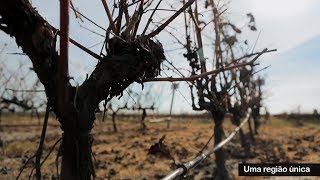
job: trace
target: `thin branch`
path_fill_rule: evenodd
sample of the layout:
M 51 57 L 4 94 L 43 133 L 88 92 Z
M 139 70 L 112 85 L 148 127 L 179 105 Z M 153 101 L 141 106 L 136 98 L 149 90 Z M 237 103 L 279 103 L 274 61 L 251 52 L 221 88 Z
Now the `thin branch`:
M 168 25 L 175 19 L 176 19 L 179 14 L 180 14 L 186 9 L 190 6 L 192 5 L 195 0 L 190 0 L 182 7 L 172 16 L 164 23 L 155 30 L 149 34 L 147 35 L 146 36 L 147 39 L 151 38 L 157 35 L 158 34 Z
M 40 164 L 40 168 L 41 168 L 45 161 L 46 161 L 53 151 L 55 147 L 62 139 L 62 138 L 63 137 L 59 138 L 51 148 L 49 152 L 42 162 Z M 35 166 L 31 171 L 30 176 L 29 174 L 29 179 L 31 179 L 33 172 L 35 168 Z
M 8 53 L 6 54 L 13 55 L 27 55 L 24 53 Z
M 126 5 L 129 7 L 135 4 L 140 2 L 142 0 L 136 0 L 134 1 L 130 4 Z
M 105 42 L 106 41 L 103 41 L 92 45 L 88 47 L 90 49 L 95 47 Z
M 101 59 L 101 56 L 100 56 L 87 48 L 82 45 L 71 38 L 70 39 L 69 38 L 70 42 L 76 46 L 90 55 L 95 58 L 99 60 Z
M 73 44 L 79 48 L 93 57 L 99 60 L 101 59 L 101 56 L 100 56 L 87 48 L 82 45 L 76 41 L 71 38 L 69 38 L 69 41 Z M 49 24 L 48 24 L 53 30 L 58 31 L 58 35 L 60 35 L 60 31 L 56 28 Z
M 125 0 L 120 0 L 119 8 L 118 13 L 117 21 L 116 25 L 115 34 L 120 35 L 120 34 L 122 19 L 124 8 L 126 8 L 125 5 L 126 1 L 125 3 Z
M 108 6 L 106 2 L 106 0 L 101 0 L 101 1 L 103 5 L 105 10 L 108 17 L 109 22 L 111 30 L 115 33 L 116 33 L 116 27 L 113 21 L 113 19 Z
M 0 103 L 9 103 L 14 104 L 21 107 L 22 108 L 26 110 L 30 110 L 34 108 L 33 105 L 29 105 L 28 102 L 29 101 L 23 100 L 19 100 L 13 97 L 12 99 L 9 99 L 2 97 Z
M 171 82 L 178 81 L 192 81 L 196 80 L 200 78 L 203 78 L 207 76 L 219 73 L 225 71 L 230 70 L 248 65 L 252 65 L 261 55 L 267 52 L 267 49 L 265 49 L 259 53 L 258 54 L 255 58 L 248 62 L 242 63 L 241 63 L 234 65 L 226 67 L 221 67 L 217 69 L 203 73 L 199 74 L 200 75 L 195 75 L 188 77 L 176 78 L 172 77 L 162 78 L 147 78 L 142 80 L 142 82 L 160 81 L 167 81 Z
M 25 163 L 21 169 L 16 179 L 17 180 L 19 179 L 23 171 L 26 167 L 27 165 L 30 161 L 32 159 L 36 157 L 36 153 L 35 155 L 31 156 Z
M 9 90 L 15 92 L 45 92 L 45 90 L 19 90 L 8 88 L 7 88 L 4 90 Z
M 142 33 L 142 35 L 145 35 L 145 33 L 148 27 L 152 20 L 152 18 L 154 14 L 157 10 L 159 6 L 162 1 L 163 0 L 159 0 L 159 1 L 155 8 L 150 16 L 144 29 Z
M 260 30 L 256 40 L 252 49 L 252 54 L 256 46 L 258 41 L 261 34 L 261 30 Z
M 211 23 L 215 21 L 214 17 L 212 20 L 211 20 L 202 27 L 201 30 L 204 30 L 205 28 L 206 27 Z M 223 11 L 218 14 L 218 16 L 219 16 L 228 10 L 229 9 L 224 9 Z
M 183 77 L 185 77 L 181 71 L 176 67 L 173 65 L 173 63 L 168 60 L 165 61 L 168 62 L 175 71 L 176 69 L 176 72 L 179 72 L 177 73 Z
M 39 146 L 36 155 L 36 161 L 35 165 L 36 169 L 36 178 L 40 180 L 41 178 L 41 169 L 40 164 L 41 158 L 43 151 L 43 146 L 45 138 L 48 122 L 50 106 L 48 101 L 47 104 L 47 105 L 44 119 L 42 131 Z
M 171 32 L 165 29 L 164 28 L 164 32 L 166 32 L 173 38 L 181 45 L 184 47 L 185 47 L 187 46 L 183 44 L 185 43 L 183 43 L 178 39 L 180 38 L 178 38 Z M 167 50 L 166 52 L 168 52 Z
M 198 47 L 198 53 L 201 66 L 201 73 L 205 73 L 207 71 L 206 68 L 206 64 L 205 60 L 203 47 L 202 34 L 201 28 L 199 26 L 199 21 L 197 13 L 196 16 L 193 16 L 191 6 L 189 9 L 189 13 L 194 23 L 196 35 L 196 38 Z M 195 4 L 195 13 L 199 12 L 198 11 L 197 8 L 198 10 L 197 1 Z
M 75 9 L 72 7 L 70 7 L 70 8 L 81 16 L 85 19 L 87 20 L 96 26 L 105 31 L 106 31 L 108 30 L 104 28 L 96 23 L 85 15 L 80 12 L 80 11 Z
M 42 162 L 41 163 L 40 165 L 41 167 L 48 158 L 53 151 L 55 147 L 62 139 L 62 138 L 63 137 L 59 138 L 51 148 L 49 152 Z
M 105 121 L 105 117 L 107 109 L 107 104 L 106 99 L 103 104 L 103 106 L 104 108 L 102 121 L 104 122 Z
M 62 143 L 61 143 L 58 149 L 58 151 L 55 162 L 56 167 L 56 171 L 58 179 L 59 180 L 60 179 L 59 168 L 59 158 L 60 154 L 62 151 Z
M 83 21 L 80 14 L 79 15 L 78 10 L 77 12 L 72 2 L 71 0 L 70 3 L 70 8 L 74 11 L 75 17 L 81 21 L 82 23 Z
M 87 30 L 92 33 L 104 38 L 105 38 L 105 35 L 103 35 L 95 31 L 80 24 L 79 23 L 80 27 L 81 27 Z
M 229 63 L 225 66 L 228 66 L 237 62 L 243 59 L 252 57 L 253 56 L 260 54 L 260 52 L 255 52 L 257 53 L 248 54 L 241 57 L 237 59 L 233 60 Z M 271 49 L 273 50 L 268 50 L 264 53 L 268 53 L 277 51 L 277 49 Z
M 135 23 L 135 27 L 133 33 L 132 32 L 132 37 L 130 38 L 134 39 L 137 33 L 138 28 L 143 14 L 143 8 L 144 0 L 141 0 L 140 5 L 138 10 L 139 14 L 137 22 Z
M 214 134 L 213 132 L 210 138 L 209 138 L 207 142 L 202 148 L 199 152 L 198 154 L 202 154 L 205 149 L 206 147 L 207 149 L 207 147 L 211 141 L 214 136 Z

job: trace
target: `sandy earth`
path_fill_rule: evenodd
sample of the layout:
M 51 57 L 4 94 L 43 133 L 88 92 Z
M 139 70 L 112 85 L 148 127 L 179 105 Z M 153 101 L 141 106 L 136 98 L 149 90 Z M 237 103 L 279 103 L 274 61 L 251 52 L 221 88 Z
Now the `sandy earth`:
M 177 164 L 182 163 L 193 158 L 204 145 L 212 134 L 213 125 L 211 120 L 189 119 L 177 119 L 171 124 L 171 128 L 167 130 L 165 122 L 157 123 L 147 123 L 148 130 L 144 133 L 139 131 L 140 125 L 137 118 L 135 118 L 118 121 L 118 126 L 119 132 L 113 133 L 111 121 L 101 122 L 97 121 L 93 133 L 95 138 L 93 148 L 96 172 L 98 179 L 158 179 L 169 173 L 175 166 L 172 160 L 164 156 L 154 155 L 148 155 L 149 148 L 159 140 L 164 134 L 166 137 L 164 141 Z M 320 163 L 320 124 L 316 125 L 305 124 L 304 126 L 298 126 L 275 119 L 271 123 L 262 126 L 252 148 L 252 156 L 248 159 L 243 158 L 243 150 L 239 143 L 239 137 L 237 136 L 225 147 L 227 154 L 227 165 L 233 179 L 318 179 L 315 177 L 303 177 L 299 178 L 295 177 L 239 177 L 237 170 L 239 162 L 271 163 L 284 162 L 295 162 L 316 163 Z M 38 121 L 29 117 L 16 117 L 4 117 L 2 121 L 2 130 L 0 133 L 3 143 L 0 149 L 0 179 L 15 179 L 26 160 L 34 154 L 38 144 L 42 126 L 38 126 Z M 214 168 L 214 158 L 210 157 L 194 169 L 188 173 L 187 179 L 210 179 Z M 61 136 L 61 132 L 56 119 L 50 119 L 46 138 L 44 155 L 46 155 L 51 147 Z M 45 179 L 55 179 L 56 173 L 55 161 L 58 146 L 43 165 L 42 171 Z M 31 171 L 33 160 L 24 171 L 21 179 L 27 179 Z M 225 127 L 226 136 L 235 128 L 227 120 Z M 209 148 L 213 147 L 212 141 L 208 146 Z M 243 129 L 247 133 L 247 126 Z

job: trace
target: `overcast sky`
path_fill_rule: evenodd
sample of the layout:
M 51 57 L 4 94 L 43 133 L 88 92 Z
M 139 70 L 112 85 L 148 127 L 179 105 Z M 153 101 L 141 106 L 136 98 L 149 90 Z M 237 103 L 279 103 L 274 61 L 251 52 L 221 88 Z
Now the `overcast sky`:
M 238 26 L 242 26 L 247 22 L 246 13 L 250 12 L 254 14 L 256 19 L 258 32 L 254 33 L 244 33 L 243 35 L 253 42 L 258 38 L 257 44 L 255 49 L 260 50 L 266 47 L 270 49 L 277 48 L 277 52 L 264 56 L 260 61 L 262 66 L 271 65 L 269 69 L 261 73 L 261 75 L 267 77 L 267 84 L 265 89 L 267 98 L 264 103 L 272 113 L 290 112 L 296 110 L 300 104 L 301 110 L 310 112 L 315 108 L 320 109 L 320 84 L 318 78 L 320 75 L 318 54 L 320 45 L 320 23 L 318 23 L 320 16 L 320 12 L 317 7 L 320 7 L 320 1 L 316 0 L 231 0 L 228 14 L 232 21 Z M 98 53 L 100 52 L 101 46 L 104 39 L 80 27 L 81 24 L 94 30 L 103 35 L 104 31 L 98 28 L 92 26 L 88 22 L 80 23 L 71 14 L 71 37 Z M 86 74 L 92 71 L 96 63 L 94 59 L 70 45 L 70 74 L 75 77 L 76 82 L 80 82 L 85 78 Z M 74 4 L 83 13 L 91 18 L 100 25 L 104 27 L 108 25 L 106 16 L 100 0 L 73 0 Z M 48 21 L 58 28 L 59 22 L 59 0 L 54 1 L 34 0 L 32 2 L 39 12 Z M 174 112 L 179 113 L 183 112 L 186 113 L 191 113 L 190 100 L 190 94 L 188 89 L 186 83 L 180 83 L 179 89 L 176 93 Z M 160 111 L 168 113 L 171 96 L 170 83 L 163 83 L 154 86 L 156 86 L 155 90 L 161 98 L 158 104 Z M 178 67 L 187 67 L 183 57 L 178 55 L 185 52 L 174 53 L 166 53 L 167 58 L 175 63 Z M 17 52 L 14 41 L 1 31 L 0 36 L 1 42 L 9 44 L 7 52 Z M 177 45 L 171 44 L 172 40 L 168 40 L 169 36 L 162 32 L 157 38 L 163 43 L 165 50 L 175 49 Z M 167 18 L 170 14 L 161 12 L 154 18 Z M 177 19 L 172 25 L 178 28 L 182 25 L 181 20 Z M 180 1 L 166 1 L 169 2 L 174 2 L 176 7 L 180 6 Z M 19 58 L 9 56 L 10 60 Z M 167 5 L 165 1 L 162 5 Z
M 319 54 L 320 46 L 320 24 L 316 22 L 320 16 L 320 12 L 317 7 L 320 7 L 320 1 L 316 0 L 242 0 L 238 1 L 232 1 L 232 11 L 240 13 L 248 9 L 255 15 L 261 34 L 258 43 L 259 47 L 277 48 L 279 52 L 271 54 L 269 57 L 261 59 L 263 63 L 272 65 L 266 72 L 268 96 L 265 103 L 273 113 L 288 112 L 297 111 L 299 104 L 301 107 L 301 111 L 311 112 L 315 108 L 320 109 L 320 85 L 318 77 L 320 76 L 319 66 L 320 64 Z

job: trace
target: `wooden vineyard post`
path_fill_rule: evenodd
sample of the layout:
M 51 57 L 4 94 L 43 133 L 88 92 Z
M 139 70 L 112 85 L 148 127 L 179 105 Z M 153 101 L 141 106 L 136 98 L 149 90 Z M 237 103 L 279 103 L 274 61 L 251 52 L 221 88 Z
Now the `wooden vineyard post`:
M 70 1 L 68 0 L 61 0 L 60 3 L 60 55 L 57 72 L 57 83 L 58 103 L 58 108 L 63 111 L 64 108 L 65 110 L 65 105 L 68 100 L 68 69 L 69 41 L 69 11 Z

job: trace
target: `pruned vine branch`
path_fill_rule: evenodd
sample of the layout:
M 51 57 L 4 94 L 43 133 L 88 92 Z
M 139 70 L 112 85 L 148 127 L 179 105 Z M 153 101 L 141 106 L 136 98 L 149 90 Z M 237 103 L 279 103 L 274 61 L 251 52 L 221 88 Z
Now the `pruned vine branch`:
M 271 52 L 276 50 L 272 50 L 268 51 L 268 49 L 264 49 L 264 50 L 258 53 L 257 54 L 255 58 L 254 58 L 250 61 L 242 63 L 238 63 L 234 65 L 230 65 L 226 67 L 221 67 L 217 69 L 199 74 L 197 75 L 193 75 L 189 77 L 181 77 L 173 78 L 175 77 L 159 78 L 149 78 L 143 79 L 143 82 L 160 81 L 167 81 L 171 82 L 178 81 L 192 81 L 196 80 L 200 78 L 204 78 L 208 76 L 217 74 L 221 72 L 230 70 L 248 65 L 253 65 L 254 62 L 263 54 L 267 52 Z

